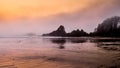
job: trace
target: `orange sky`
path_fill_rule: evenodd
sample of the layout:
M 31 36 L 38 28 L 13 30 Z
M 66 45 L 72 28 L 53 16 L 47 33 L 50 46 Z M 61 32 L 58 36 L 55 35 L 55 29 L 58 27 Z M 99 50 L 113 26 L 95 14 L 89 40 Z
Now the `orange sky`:
M 26 18 L 41 17 L 46 16 L 53 15 L 61 13 L 69 13 L 79 10 L 81 10 L 86 9 L 84 8 L 91 6 L 89 5 L 95 1 L 96 0 L 0 0 L 0 18 L 3 19 L 9 19 L 20 18 L 24 17 L 23 18 L 25 17 Z
M 116 16 L 120 16 L 120 0 L 0 0 L 0 35 L 25 34 L 31 32 L 39 34 L 51 32 L 52 31 L 59 27 L 59 25 L 64 25 L 65 27 L 67 32 L 69 32 L 73 30 L 74 29 L 83 29 L 88 32 L 94 31 L 94 30 L 100 22 L 101 24 L 103 20 L 109 17 Z

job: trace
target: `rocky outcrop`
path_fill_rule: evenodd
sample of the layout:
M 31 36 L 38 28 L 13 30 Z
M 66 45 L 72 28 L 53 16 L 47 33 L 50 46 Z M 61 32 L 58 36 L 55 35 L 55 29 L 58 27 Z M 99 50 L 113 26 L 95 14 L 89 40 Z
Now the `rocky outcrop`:
M 83 30 L 76 29 L 78 30 L 73 30 L 72 32 L 68 33 L 65 32 L 65 30 L 64 26 L 61 25 L 58 29 L 52 32 L 47 34 L 43 34 L 43 36 L 58 36 L 73 37 L 88 36 L 93 36 L 108 37 L 120 37 L 120 17 L 118 16 L 113 16 L 115 17 L 108 18 L 105 20 L 100 24 L 98 26 L 95 30 L 94 32 L 89 33 L 89 34 L 82 29 Z
M 67 36 L 74 37 L 87 36 L 88 36 L 88 32 L 87 34 L 83 29 L 80 30 L 79 29 L 75 30 L 71 31 L 73 32 L 67 33 Z
M 97 28 L 95 30 L 95 35 L 99 36 L 103 36 L 108 37 L 106 36 L 111 37 L 120 37 L 120 17 L 118 16 L 114 16 L 116 17 L 112 17 L 107 19 L 102 22 L 104 23 L 99 24 Z
M 64 26 L 60 25 L 62 26 L 58 26 L 60 27 L 56 30 L 52 32 L 47 34 L 43 34 L 43 36 L 66 36 L 66 32 Z
M 58 29 L 52 32 L 47 34 L 43 34 L 43 36 L 57 36 L 70 37 L 77 37 L 84 36 L 88 36 L 88 34 L 83 30 L 79 30 L 79 29 L 71 31 L 73 32 L 67 33 L 66 32 L 64 26 L 61 25 Z

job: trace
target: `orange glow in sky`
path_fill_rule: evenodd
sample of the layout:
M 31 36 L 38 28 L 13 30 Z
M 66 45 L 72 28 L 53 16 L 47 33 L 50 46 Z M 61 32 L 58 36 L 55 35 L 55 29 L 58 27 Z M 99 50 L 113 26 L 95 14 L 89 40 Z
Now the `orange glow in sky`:
M 92 2 L 91 0 L 0 0 L 0 7 L 1 5 L 0 10 L 0 17 L 1 19 L 5 19 L 20 18 L 24 17 L 27 18 L 41 17 L 46 16 L 53 15 L 61 13 L 69 13 L 79 10 L 81 10 L 89 6 L 89 1 Z
M 71 32 L 71 30 L 76 29 L 83 29 L 88 32 L 94 31 L 94 28 L 105 19 L 114 16 L 120 16 L 120 0 L 0 0 L 0 35 L 7 35 L 23 34 L 31 32 L 40 34 L 41 33 L 48 33 L 48 32 L 56 29 L 59 25 L 63 25 L 66 27 L 66 31 Z

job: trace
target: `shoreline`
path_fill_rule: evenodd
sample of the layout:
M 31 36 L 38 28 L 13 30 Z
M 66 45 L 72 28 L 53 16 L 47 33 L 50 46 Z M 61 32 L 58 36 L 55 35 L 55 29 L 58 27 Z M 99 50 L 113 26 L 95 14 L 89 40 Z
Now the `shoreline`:
M 109 40 L 110 41 L 106 41 L 103 39 L 102 41 L 97 39 L 102 39 L 100 38 L 94 38 L 88 40 L 90 41 L 83 41 L 87 39 L 83 38 L 79 38 L 75 39 L 76 38 L 67 39 L 66 42 L 58 38 L 59 39 L 54 38 L 42 39 L 32 38 L 32 41 L 31 39 L 14 39 L 14 41 L 11 37 L 11 39 L 6 39 L 6 37 L 3 41 L 1 38 L 0 51 L 0 67 L 3 68 L 119 68 L 120 66 L 120 52 L 117 48 L 119 47 L 120 50 L 119 42 L 115 42 L 108 38 Z M 59 48 L 60 46 L 64 47 L 63 49 Z M 17 42 L 20 41 L 21 40 L 21 42 Z M 119 45 L 116 45 L 117 44 Z

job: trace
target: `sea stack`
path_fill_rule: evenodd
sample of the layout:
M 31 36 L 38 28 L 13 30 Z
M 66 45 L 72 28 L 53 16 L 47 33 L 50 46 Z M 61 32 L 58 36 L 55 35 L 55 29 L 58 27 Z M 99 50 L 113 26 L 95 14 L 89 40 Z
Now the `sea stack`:
M 43 34 L 43 36 L 66 36 L 66 32 L 64 26 L 62 25 L 60 25 L 58 29 L 52 32 L 47 34 Z

